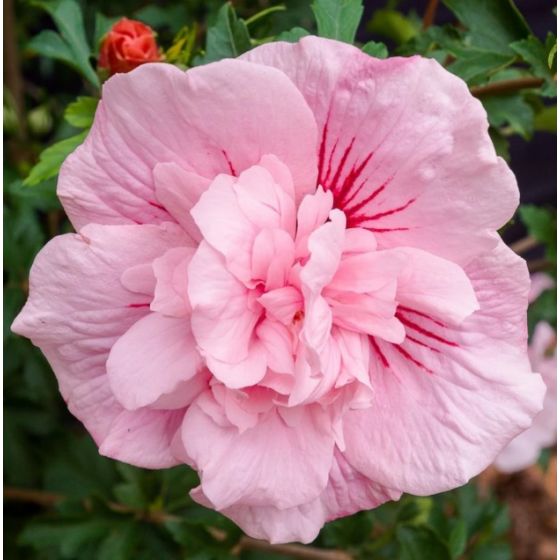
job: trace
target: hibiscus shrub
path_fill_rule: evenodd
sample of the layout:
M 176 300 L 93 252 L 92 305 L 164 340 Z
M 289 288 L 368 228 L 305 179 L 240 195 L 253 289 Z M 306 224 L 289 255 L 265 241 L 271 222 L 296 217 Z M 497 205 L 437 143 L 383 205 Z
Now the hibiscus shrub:
M 357 313 L 367 303 L 361 266 L 398 271 L 389 279 L 401 290 L 400 303 L 419 304 L 413 290 L 405 289 L 412 273 L 428 295 L 424 307 L 438 316 L 449 293 L 443 319 L 460 322 L 482 303 L 489 306 L 516 295 L 498 277 L 487 283 L 473 281 L 479 302 L 464 271 L 443 258 L 453 253 L 461 263 L 474 243 L 491 248 L 498 226 L 503 240 L 526 258 L 533 278 L 528 315 L 531 365 L 548 387 L 543 411 L 496 459 L 496 467 L 507 473 L 538 463 L 545 469 L 555 437 L 556 213 L 521 183 L 522 205 L 506 225 L 516 205 L 514 175 L 493 155 L 492 143 L 484 135 L 486 112 L 494 151 L 515 167 L 519 144 L 556 133 L 556 38 L 552 32 L 537 37 L 511 0 L 445 0 L 416 3 L 418 12 L 365 5 L 360 0 L 240 1 L 235 4 L 195 0 L 147 4 L 133 0 L 115 3 L 77 0 L 7 1 L 8 72 L 4 100 L 5 553 L 7 558 L 98 559 L 379 558 L 504 560 L 512 557 L 511 521 L 507 506 L 478 481 L 429 497 L 410 496 L 401 490 L 416 490 L 420 495 L 462 485 L 495 456 L 537 411 L 534 382 L 509 379 L 495 372 L 497 416 L 503 424 L 487 428 L 472 456 L 446 462 L 449 472 L 433 472 L 441 455 L 397 489 L 376 486 L 363 497 L 364 478 L 336 451 L 334 461 L 349 487 L 338 495 L 304 503 L 289 527 L 281 511 L 273 529 L 253 472 L 243 478 L 227 461 L 236 452 L 228 447 L 218 448 L 207 435 L 235 416 L 236 427 L 252 427 L 266 399 L 252 392 L 251 411 L 239 407 L 218 389 L 188 411 L 197 421 L 183 429 L 191 446 L 165 440 L 170 431 L 156 428 L 140 442 L 123 446 L 122 432 L 138 429 L 135 408 L 153 404 L 148 422 L 179 425 L 176 411 L 208 380 L 198 375 L 202 357 L 187 350 L 178 362 L 183 372 L 192 370 L 189 388 L 178 390 L 172 364 L 161 361 L 168 377 L 157 386 L 148 375 L 134 388 L 120 379 L 161 355 L 143 354 L 137 359 L 130 348 L 143 346 L 142 337 L 114 344 L 106 365 L 113 394 L 133 412 L 109 438 L 100 417 L 113 414 L 101 401 L 83 413 L 73 393 L 67 404 L 97 439 L 105 439 L 100 450 L 62 401 L 50 364 L 30 341 L 9 331 L 13 328 L 42 346 L 58 376 L 62 365 L 73 371 L 75 349 L 50 344 L 53 329 L 75 342 L 72 304 L 46 327 L 41 322 L 41 306 L 57 305 L 58 293 L 80 288 L 67 284 L 69 261 L 81 272 L 84 299 L 91 283 L 98 295 L 116 290 L 107 283 L 106 268 L 114 267 L 128 290 L 120 286 L 118 295 L 132 308 L 125 321 L 174 345 L 172 322 L 192 311 L 192 333 L 215 379 L 234 386 L 240 370 L 264 391 L 282 391 L 282 375 L 268 375 L 264 381 L 257 353 L 236 360 L 244 340 L 229 336 L 218 321 L 251 323 L 261 340 L 278 350 L 284 343 L 275 324 L 295 325 L 303 318 L 293 300 L 306 299 L 306 314 L 320 316 L 323 288 L 337 320 L 336 345 L 355 345 L 346 333 L 363 327 L 374 338 L 382 331 L 384 340 L 373 344 L 377 360 L 413 363 L 419 376 L 433 373 L 417 356 L 441 351 L 429 344 L 457 346 L 444 330 L 426 331 L 426 315 L 403 307 L 395 317 L 394 295 L 375 289 L 386 316 Z M 382 221 L 366 235 L 359 226 L 409 207 L 414 200 L 402 200 L 391 210 L 364 217 L 363 210 L 378 191 L 361 199 L 351 190 L 372 156 L 365 152 L 348 174 L 354 178 L 348 189 L 335 170 L 330 171 L 336 142 L 325 123 L 319 148 L 319 181 L 327 190 L 304 190 L 315 172 L 315 120 L 303 97 L 282 73 L 267 67 L 285 65 L 298 42 L 307 58 L 306 74 L 293 78 L 319 114 L 337 110 L 324 107 L 306 88 L 307 79 L 318 81 L 313 65 L 322 56 L 338 71 L 387 72 L 386 57 L 421 55 L 399 70 L 407 79 L 379 93 L 388 107 L 400 94 L 410 96 L 407 105 L 413 115 L 442 112 L 455 128 L 441 128 L 427 116 L 421 133 L 435 143 L 440 134 L 454 134 L 447 141 L 476 147 L 472 156 L 486 163 L 486 216 L 475 211 L 481 191 L 459 191 L 439 212 L 422 206 L 415 223 L 419 228 L 444 219 L 452 208 L 452 225 L 443 237 L 427 233 L 418 247 L 442 251 L 388 250 L 379 262 L 374 233 L 388 233 L 397 239 L 403 229 Z M 101 256 L 95 263 L 79 260 L 84 247 L 119 246 L 123 237 L 87 223 L 96 212 L 110 222 L 119 211 L 124 215 L 137 204 L 135 196 L 119 194 L 107 205 L 98 195 L 113 179 L 95 159 L 103 160 L 102 135 L 131 182 L 142 172 L 135 153 L 112 128 L 111 118 L 130 105 L 164 99 L 184 77 L 182 70 L 200 66 L 198 81 L 185 82 L 180 107 L 193 106 L 189 150 L 199 150 L 198 161 L 210 156 L 203 125 L 217 109 L 204 105 L 210 95 L 219 96 L 220 108 L 239 102 L 239 142 L 250 144 L 258 137 L 276 155 L 265 155 L 238 175 L 235 168 L 241 156 L 223 151 L 223 163 L 232 172 L 211 182 L 170 162 L 156 165 L 159 202 L 134 209 L 141 221 L 168 212 L 181 226 L 158 228 L 157 240 L 144 232 L 113 257 Z M 249 257 L 247 238 L 234 229 L 226 236 L 231 207 L 245 208 L 236 218 L 248 231 L 275 222 L 277 238 L 267 239 L 264 230 L 254 236 L 262 241 L 263 255 Z M 505 352 L 506 338 L 523 339 L 523 305 L 497 323 L 494 353 Z M 83 230 L 73 247 L 57 251 L 55 240 L 35 262 L 29 304 L 15 322 L 29 294 L 29 269 L 41 248 L 52 238 L 73 230 L 56 194 L 58 192 L 75 227 Z M 311 446 L 304 433 L 320 417 L 306 408 L 296 420 L 287 413 L 283 421 L 301 426 L 291 437 L 302 454 Z M 173 465 L 182 453 L 190 464 L 194 457 L 209 481 L 192 495 L 200 483 L 197 473 L 183 464 L 153 471 L 115 460 L 122 459 L 149 467 Z M 260 274 L 266 289 L 239 303 L 239 280 Z M 157 284 L 146 303 L 146 280 L 135 264 L 138 255 L 153 261 Z M 159 117 L 172 127 L 171 98 L 140 121 L 153 132 Z M 334 395 L 335 388 L 300 386 L 289 395 L 295 401 Z M 224 301 L 207 287 L 207 274 L 231 274 Z M 289 508 L 294 497 L 281 501 L 305 472 L 287 472 L 275 500 Z M 447 172 L 460 174 L 456 185 L 479 186 L 469 166 L 460 162 Z M 508 262 L 515 274 L 525 268 L 504 246 L 485 260 Z M 314 432 L 314 454 L 329 465 L 335 451 Z M 251 507 L 221 498 L 254 484 Z M 300 545 L 272 545 L 246 536 L 230 518 L 255 536 L 275 541 L 314 541 L 305 549 Z M 188 299 L 173 288 L 181 280 L 180 265 L 190 261 Z M 247 310 L 255 298 L 279 323 L 259 322 L 259 315 Z M 177 198 L 169 186 L 178 180 L 191 185 L 193 200 Z M 272 272 L 264 250 L 292 255 Z M 412 356 L 403 343 L 404 325 L 422 339 L 409 337 L 421 349 Z M 270 420 L 256 447 L 264 448 L 281 417 Z M 505 402 L 519 400 L 528 412 L 515 419 Z M 276 280 L 296 273 L 302 294 Z M 358 435 L 354 437 L 353 464 L 365 463 Z M 386 420 L 402 436 L 399 411 L 389 411 Z M 203 65 L 239 56 L 256 64 L 221 62 L 210 71 Z M 323 336 L 316 325 L 303 329 L 306 341 Z M 344 138 L 339 170 L 356 139 Z M 275 110 L 247 117 L 270 98 Z M 207 472 L 227 473 L 217 490 Z M 259 73 L 270 72 L 272 89 L 259 85 Z M 329 249 L 339 246 L 336 276 Z M 199 505 L 222 503 L 225 515 Z M 140 75 L 149 82 L 146 92 L 136 90 Z M 483 416 L 487 410 L 466 410 L 466 417 Z M 144 307 L 172 316 L 144 315 Z M 347 392 L 354 403 L 364 396 L 359 391 Z M 302 466 L 319 470 L 314 456 Z M 254 87 L 236 91 L 237 79 Z M 422 181 L 436 175 L 427 165 Z M 365 298 L 348 300 L 346 289 Z M 281 53 L 270 42 L 288 43 Z M 341 120 L 354 118 L 351 105 Z M 157 158 L 158 142 L 147 145 Z M 349 440 L 364 427 L 357 422 Z

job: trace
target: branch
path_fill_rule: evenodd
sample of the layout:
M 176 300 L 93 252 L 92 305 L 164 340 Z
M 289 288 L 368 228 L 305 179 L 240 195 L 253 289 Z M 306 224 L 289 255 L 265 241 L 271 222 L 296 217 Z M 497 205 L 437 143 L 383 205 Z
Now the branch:
M 482 86 L 477 86 L 470 88 L 471 94 L 476 97 L 491 95 L 497 95 L 509 93 L 529 88 L 538 88 L 544 83 L 544 79 L 530 76 L 513 79 L 498 81 Z
M 428 0 L 428 2 L 424 13 L 423 20 L 422 29 L 424 30 L 428 29 L 432 25 L 433 25 L 439 0 Z
M 273 545 L 266 542 L 243 536 L 231 552 L 238 554 L 243 550 L 252 550 L 287 556 L 304 560 L 352 560 L 352 556 L 346 552 L 335 550 L 331 550 L 296 544 L 281 544 Z M 62 495 L 38 490 L 9 487 L 3 487 L 4 500 L 17 502 L 32 503 L 47 508 L 52 507 L 66 498 Z M 109 502 L 108 506 L 111 510 L 119 513 L 132 514 L 139 519 L 158 524 L 170 521 L 180 521 L 180 517 L 161 511 L 149 511 L 135 509 L 119 503 Z M 222 531 L 209 527 L 210 531 L 217 540 L 223 540 L 227 536 Z M 87 500 L 85 504 L 87 509 Z
M 510 244 L 510 248 L 517 254 L 521 255 L 530 250 L 538 246 L 540 242 L 532 236 L 528 236 Z

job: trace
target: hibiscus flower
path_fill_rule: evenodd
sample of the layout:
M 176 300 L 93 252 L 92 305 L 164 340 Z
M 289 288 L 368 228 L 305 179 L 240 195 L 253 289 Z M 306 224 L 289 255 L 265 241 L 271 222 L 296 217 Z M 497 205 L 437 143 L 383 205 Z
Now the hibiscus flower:
M 529 424 L 542 405 L 544 387 L 540 376 L 532 373 L 527 356 L 526 312 L 529 282 L 526 264 L 504 245 L 495 231 L 510 218 L 519 201 L 515 177 L 492 147 L 485 111 L 461 81 L 432 60 L 415 57 L 377 60 L 346 44 L 308 36 L 296 44 L 271 43 L 234 60 L 225 60 L 185 72 L 166 64 L 147 64 L 107 81 L 88 139 L 63 163 L 57 192 L 77 232 L 55 238 L 40 252 L 31 270 L 29 300 L 12 327 L 40 347 L 52 366 L 70 411 L 84 423 L 104 455 L 142 467 L 163 468 L 185 462 L 198 471 L 201 482 L 192 497 L 234 519 L 249 535 L 275 542 L 313 540 L 325 521 L 397 499 L 403 491 L 424 496 L 462 485 L 491 463 L 505 445 Z

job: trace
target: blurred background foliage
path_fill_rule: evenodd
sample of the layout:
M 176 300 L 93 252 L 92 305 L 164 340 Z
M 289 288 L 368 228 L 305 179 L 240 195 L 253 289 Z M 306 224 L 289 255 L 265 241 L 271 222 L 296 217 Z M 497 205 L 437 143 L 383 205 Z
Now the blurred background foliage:
M 520 1 L 521 12 L 510 0 L 470 0 L 362 2 L 358 0 L 271 1 L 247 0 L 224 4 L 221 0 L 179 0 L 152 2 L 137 0 L 4 0 L 5 85 L 4 90 L 4 438 L 5 556 L 10 559 L 94 559 L 98 560 L 270 558 L 390 559 L 417 560 L 547 558 L 546 551 L 519 543 L 518 522 L 508 509 L 508 485 L 523 492 L 523 483 L 510 478 L 488 484 L 476 480 L 455 491 L 428 498 L 411 497 L 328 524 L 311 548 L 264 546 L 243 536 L 238 528 L 222 516 L 192 503 L 187 491 L 197 485 L 197 475 L 185 466 L 163 471 L 141 470 L 100 457 L 91 439 L 67 411 L 46 360 L 28 341 L 12 335 L 8 328 L 26 298 L 28 270 L 35 255 L 51 237 L 72 230 L 55 195 L 56 177 L 61 162 L 83 139 L 92 121 L 103 77 L 96 68 L 100 40 L 114 22 L 124 16 L 152 25 L 168 61 L 185 68 L 240 54 L 258 44 L 277 39 L 293 41 L 310 32 L 355 43 L 372 56 L 421 54 L 435 59 L 466 81 L 486 107 L 496 150 L 512 164 L 520 182 L 523 206 L 503 232 L 504 239 L 527 258 L 531 270 L 547 271 L 556 279 L 556 201 L 554 167 L 556 123 L 556 58 L 555 11 L 548 2 Z M 556 324 L 556 288 L 544 292 L 529 310 L 530 330 L 540 319 Z M 546 477 L 556 452 L 547 451 L 536 468 Z

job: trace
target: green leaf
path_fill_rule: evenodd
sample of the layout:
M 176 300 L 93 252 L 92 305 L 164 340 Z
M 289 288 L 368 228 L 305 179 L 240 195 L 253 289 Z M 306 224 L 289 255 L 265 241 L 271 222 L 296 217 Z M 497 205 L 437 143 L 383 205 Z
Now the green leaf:
M 534 113 L 532 108 L 521 95 L 513 94 L 512 95 L 492 96 L 485 97 L 481 100 L 488 114 L 488 118 L 491 125 L 497 128 L 507 125 L 515 132 L 519 134 L 524 138 L 528 140 L 531 136 L 534 130 Z
M 111 530 L 111 522 L 107 519 L 100 519 L 92 518 L 85 520 L 75 520 L 37 521 L 26 526 L 22 532 L 19 539 L 21 543 L 32 547 L 38 550 L 53 548 L 59 551 L 62 558 L 73 559 L 84 545 L 99 540 Z
M 368 30 L 373 33 L 378 34 L 391 40 L 400 45 L 415 37 L 421 29 L 421 23 L 405 16 L 400 11 L 389 9 L 381 9 L 375 11 L 372 18 L 367 25 Z
M 300 27 L 295 27 L 279 34 L 276 40 L 279 41 L 284 41 L 294 43 L 298 41 L 303 37 L 308 36 L 310 33 L 306 30 Z
M 28 44 L 29 49 L 42 56 L 62 61 L 78 69 L 75 63 L 74 56 L 69 46 L 67 45 L 59 34 L 52 30 L 44 30 L 30 40 Z
M 128 560 L 133 558 L 132 554 L 137 544 L 140 528 L 134 521 L 130 521 L 123 523 L 115 524 L 110 533 L 100 545 L 98 553 L 98 560 Z
M 250 49 L 252 47 L 249 34 L 245 22 L 237 17 L 231 3 L 228 2 L 220 9 L 213 20 L 209 25 L 206 41 L 206 54 L 197 61 L 200 65 L 226 58 L 231 58 L 236 57 Z
M 387 47 L 384 43 L 372 41 L 370 41 L 362 47 L 362 51 L 367 54 L 376 58 L 385 59 L 388 55 L 388 51 Z
M 400 526 L 397 530 L 397 538 L 400 549 L 400 553 L 399 560 L 451 560 L 451 557 L 445 545 L 433 531 L 425 527 Z
M 468 0 L 443 0 L 446 5 L 469 30 L 468 36 L 471 46 L 498 53 L 511 54 L 510 43 L 525 38 L 530 34 L 530 30 L 525 20 L 514 4 L 513 0 Z
M 528 313 L 528 327 L 531 333 L 539 321 L 547 321 L 551 326 L 556 327 L 557 323 L 557 289 L 555 288 L 544 292 L 529 306 Z
M 548 64 L 548 51 L 545 45 L 535 36 L 531 36 L 527 39 L 511 43 L 511 47 L 516 53 L 520 55 L 522 59 L 530 65 L 533 74 L 546 80 L 546 84 L 543 89 L 543 94 L 552 97 L 556 97 L 556 83 L 552 75 L 551 70 Z M 550 34 L 552 38 L 554 41 L 554 36 Z
M 557 242 L 556 235 L 557 226 L 556 213 L 548 209 L 531 205 L 522 205 L 519 209 L 519 213 L 522 221 L 525 225 L 530 235 L 545 245 L 547 251 L 547 255 L 550 260 L 555 263 L 556 261 Z
M 271 14 L 282 11 L 286 11 L 286 6 L 281 4 L 279 5 L 272 6 L 258 12 L 249 18 L 245 20 L 247 27 L 250 27 L 261 20 L 267 18 Z
M 56 143 L 45 149 L 39 156 L 39 161 L 31 170 L 24 182 L 24 185 L 32 186 L 56 175 L 59 171 L 60 167 L 67 156 L 79 146 L 84 140 L 88 132 L 87 130 L 76 135 Z
M 515 61 L 515 57 L 510 54 L 504 54 L 472 49 L 455 50 L 456 59 L 448 68 L 449 70 L 469 83 L 475 82 L 510 65 Z
M 73 126 L 79 128 L 90 128 L 92 124 L 97 106 L 99 102 L 99 98 L 84 96 L 80 96 L 73 102 L 67 106 L 63 117 Z
M 187 66 L 192 58 L 198 30 L 198 26 L 195 24 L 190 27 L 185 25 L 174 38 L 172 44 L 166 52 L 165 55 L 166 62 L 178 65 Z
M 93 42 L 94 52 L 98 51 L 101 42 L 103 38 L 114 24 L 121 18 L 117 17 L 108 17 L 104 15 L 99 12 L 96 12 L 95 17 L 95 25 Z
M 60 33 L 61 38 L 66 45 L 71 56 L 72 60 L 71 64 L 87 79 L 95 86 L 99 88 L 99 80 L 90 62 L 91 50 L 86 38 L 83 17 L 80 7 L 75 0 L 36 0 L 33 4 L 48 12 L 55 22 Z
M 362 0 L 314 0 L 311 6 L 317 23 L 319 36 L 334 39 L 352 44 L 363 12 Z
M 534 124 L 535 130 L 547 132 L 556 133 L 557 129 L 557 106 L 555 105 L 553 106 L 545 107 L 536 114 Z
M 554 44 L 551 48 L 549 54 L 548 52 L 547 62 L 550 69 L 552 69 L 554 64 L 554 62 L 557 52 L 557 45 L 556 40 Z
M 453 559 L 459 558 L 465 550 L 467 543 L 467 536 L 468 538 L 466 523 L 462 520 L 457 520 L 457 521 L 452 530 L 449 537 L 449 548 L 451 555 Z
M 509 544 L 505 543 L 484 543 L 477 547 L 469 558 L 472 560 L 512 560 L 512 553 Z

